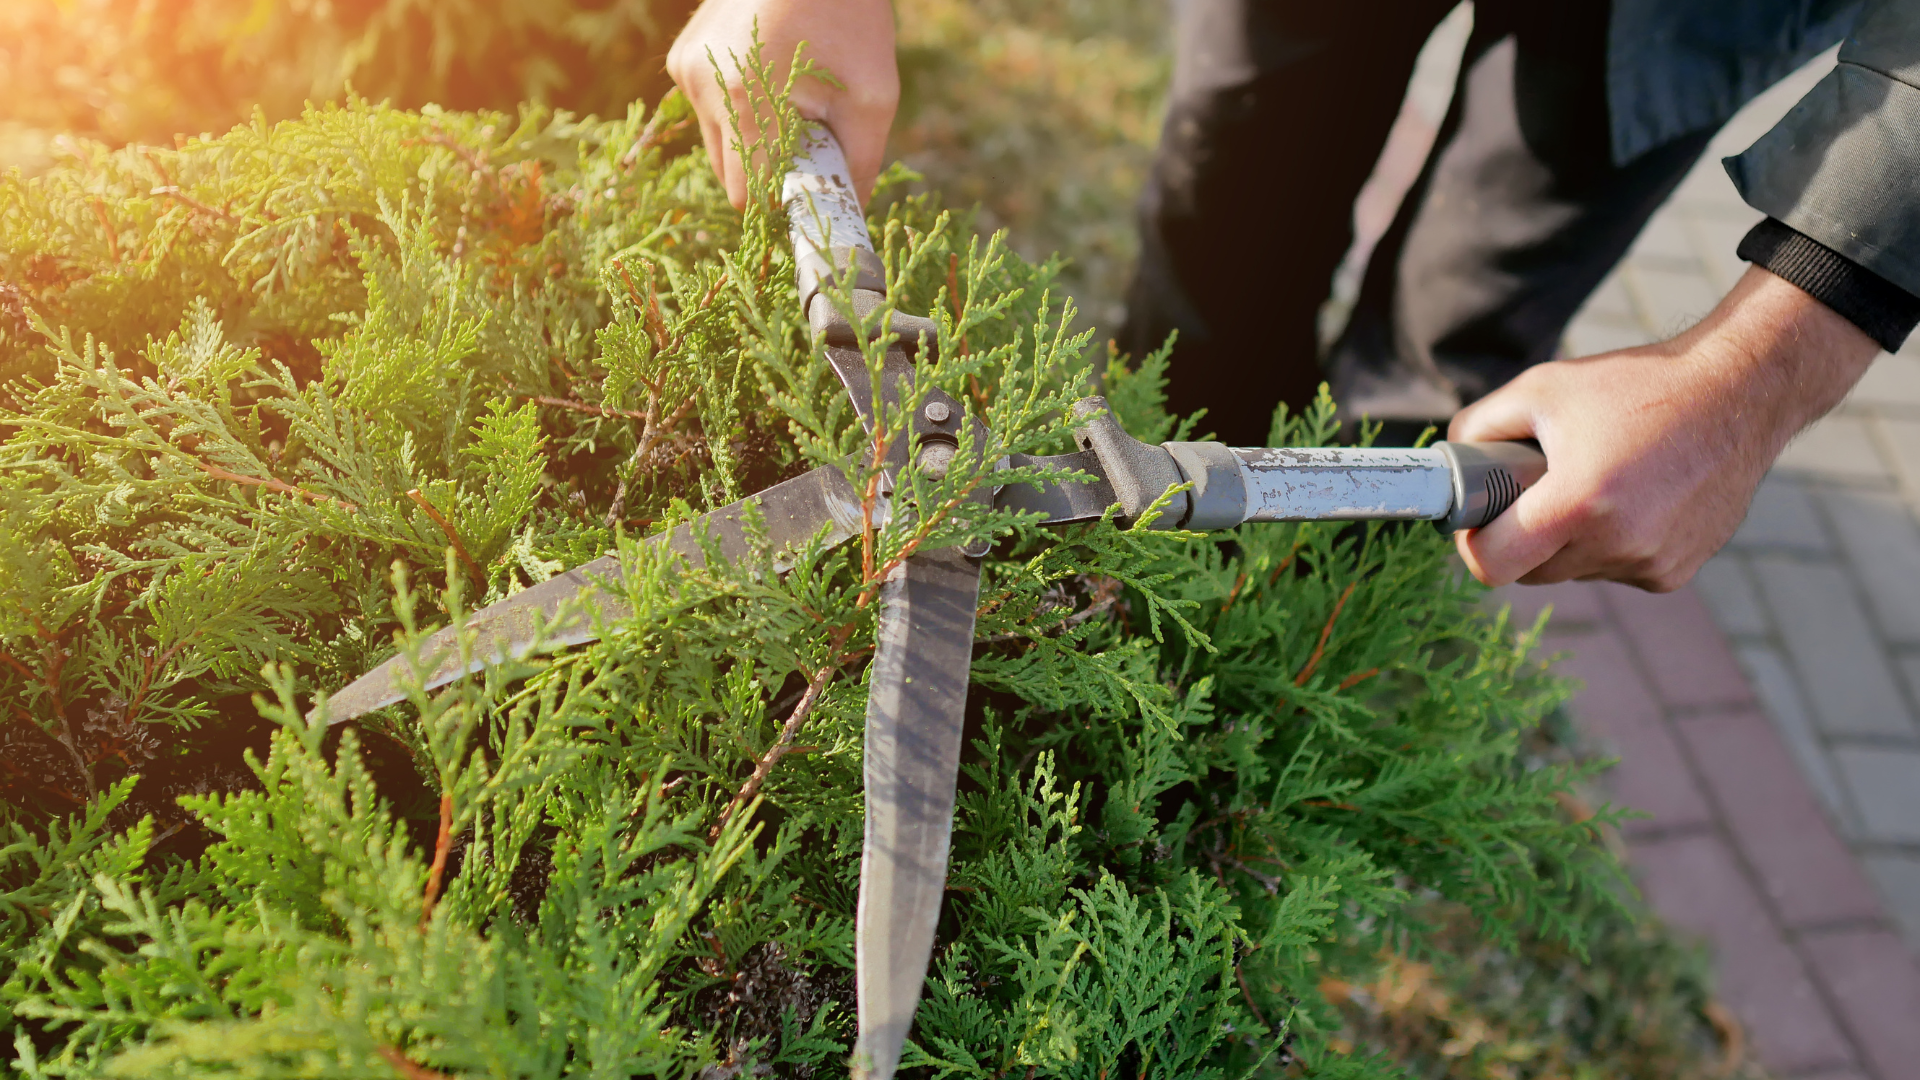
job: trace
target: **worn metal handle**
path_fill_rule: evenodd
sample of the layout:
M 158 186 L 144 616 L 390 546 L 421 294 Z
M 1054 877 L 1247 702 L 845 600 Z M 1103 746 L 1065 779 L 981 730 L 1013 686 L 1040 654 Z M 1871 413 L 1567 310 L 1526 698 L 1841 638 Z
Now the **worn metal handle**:
M 1481 527 L 1497 517 L 1547 472 L 1547 461 L 1535 443 L 1440 443 L 1424 449 L 1360 448 L 1232 448 L 1211 442 L 1171 442 L 1155 446 L 1139 442 L 1121 428 L 1102 397 L 1086 398 L 1075 406 L 1076 432 L 1082 449 L 1094 451 L 1113 493 L 1128 518 L 1137 518 L 1174 484 L 1190 484 L 1189 491 L 1175 496 L 1156 523 L 1156 528 L 1227 529 L 1243 523 L 1327 520 L 1431 520 L 1444 532 Z
M 1246 517 L 1249 521 L 1344 520 L 1432 520 L 1445 533 L 1483 526 L 1497 517 L 1547 472 L 1547 461 L 1536 445 L 1517 442 L 1475 443 L 1440 443 L 1424 449 L 1236 449 L 1230 452 L 1238 464 L 1247 493 Z
M 796 261 L 796 279 L 803 311 L 809 311 L 812 299 L 824 285 L 851 274 L 851 288 L 885 292 L 884 266 L 874 251 L 863 212 L 840 144 L 828 127 L 812 122 L 804 127 L 792 170 L 785 175 L 782 192 Z

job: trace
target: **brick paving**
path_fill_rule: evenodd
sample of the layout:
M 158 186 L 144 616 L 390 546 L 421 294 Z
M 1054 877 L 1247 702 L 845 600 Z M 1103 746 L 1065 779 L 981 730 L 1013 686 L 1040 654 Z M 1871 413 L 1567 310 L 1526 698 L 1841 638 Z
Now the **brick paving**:
M 1920 765 L 1920 335 L 1899 355 L 1881 357 L 1845 404 L 1794 442 L 1768 477 L 1737 537 L 1686 590 L 1660 597 L 1599 583 L 1501 590 L 1522 623 L 1552 604 L 1546 650 L 1566 654 L 1558 669 L 1585 682 L 1569 708 L 1583 733 L 1620 761 L 1605 779 L 1609 799 L 1648 814 L 1622 829 L 1629 867 L 1656 913 L 1713 948 L 1721 997 L 1740 1019 L 1762 1064 L 1790 1080 L 1920 1080 Z M 1731 122 L 1573 323 L 1565 338 L 1569 355 L 1586 355 L 1665 339 L 1705 315 L 1745 270 L 1734 249 L 1760 215 L 1739 200 L 1719 161 L 1765 132 L 1834 62 L 1830 53 L 1756 101 Z M 1337 279 L 1327 328 L 1342 320 L 1365 256 L 1425 158 L 1471 19 L 1456 11 L 1423 53 L 1405 108 L 1355 213 L 1359 240 Z
M 1650 903 L 1668 922 L 1711 943 L 1722 996 L 1743 1021 L 1762 1062 L 1786 1077 L 1920 1077 L 1920 769 L 1920 340 L 1898 355 L 1882 357 L 1845 404 L 1794 442 L 1767 478 L 1741 531 L 1687 591 L 1660 597 L 1600 584 L 1505 591 L 1529 610 L 1555 602 L 1549 645 L 1571 654 L 1561 668 L 1587 682 L 1571 706 L 1578 724 L 1622 759 L 1607 782 L 1613 799 L 1652 814 L 1624 830 L 1630 866 Z M 1718 161 L 1764 132 L 1833 62 L 1828 56 L 1778 87 L 1735 118 L 1568 330 L 1567 352 L 1580 356 L 1669 337 L 1706 313 L 1744 271 L 1733 250 L 1760 214 L 1740 202 Z
M 1715 620 L 1834 825 L 1859 855 L 1910 945 L 1920 945 L 1920 622 L 1920 337 L 1900 354 L 1881 358 L 1846 403 L 1794 442 L 1768 478 L 1734 542 L 1703 571 L 1695 586 Z M 1742 113 L 1652 223 L 1624 263 L 1568 331 L 1568 350 L 1577 354 L 1654 339 L 1702 315 L 1742 271 L 1732 246 L 1759 215 L 1740 202 L 1716 161 L 1765 130 L 1832 61 L 1812 65 Z
M 1714 952 L 1720 997 L 1741 1021 L 1756 1055 L 1776 1074 L 1796 1080 L 1850 1077 L 1902 1080 L 1920 1077 L 1920 967 L 1907 952 L 1860 860 L 1834 824 L 1785 735 L 1765 711 L 1763 696 L 1743 673 L 1734 649 L 1695 589 L 1656 597 L 1614 584 L 1572 583 L 1539 588 L 1509 587 L 1496 595 L 1523 625 L 1553 607 L 1543 651 L 1564 655 L 1556 669 L 1585 683 L 1569 707 L 1584 736 L 1619 762 L 1604 779 L 1610 801 L 1645 815 L 1621 829 L 1629 867 L 1650 906 L 1669 924 L 1706 942 Z

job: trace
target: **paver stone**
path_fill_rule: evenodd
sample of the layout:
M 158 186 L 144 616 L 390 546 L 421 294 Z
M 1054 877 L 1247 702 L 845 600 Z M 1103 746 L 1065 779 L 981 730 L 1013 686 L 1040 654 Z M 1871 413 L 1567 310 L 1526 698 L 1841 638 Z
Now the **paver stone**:
M 1920 527 L 1916 526 L 1911 509 L 1894 494 L 1830 486 L 1821 491 L 1817 498 L 1826 511 L 1881 631 L 1893 641 L 1920 644 Z
M 1835 565 L 1806 563 L 1783 557 L 1763 555 L 1751 559 L 1756 578 L 1820 728 L 1829 734 L 1913 737 L 1917 732 L 1880 643 L 1845 573 Z
M 1543 640 L 1544 653 L 1570 652 L 1555 670 L 1586 682 L 1570 706 L 1583 731 L 1602 740 L 1608 753 L 1617 754 L 1620 760 L 1604 777 L 1615 804 L 1648 813 L 1651 817 L 1627 822 L 1622 829 L 1628 834 L 1701 827 L 1712 822 L 1712 812 L 1688 769 L 1680 744 L 1666 723 L 1658 700 L 1635 668 L 1623 642 L 1614 634 L 1563 634 L 1550 631 Z
M 1630 861 L 1650 901 L 1669 923 L 1706 939 L 1714 947 L 1721 996 L 1742 1022 L 1767 1067 L 1783 1073 L 1855 1065 L 1847 1039 L 1822 1000 L 1799 956 L 1790 948 L 1724 842 L 1708 833 L 1630 842 Z
M 1629 639 L 1635 657 L 1650 676 L 1661 701 L 1670 706 L 1691 707 L 1744 704 L 1754 700 L 1751 689 L 1699 596 L 1691 588 L 1658 595 L 1622 585 L 1602 586 L 1602 595 Z
M 1864 830 L 1872 838 L 1888 842 L 1920 843 L 1920 750 L 1908 750 L 1879 746 L 1843 746 L 1834 751 L 1835 762 L 1859 812 Z
M 1768 721 L 1754 710 L 1689 717 L 1676 723 L 1721 812 L 1722 819 L 1787 928 L 1855 920 L 1874 920 L 1881 914 L 1876 895 L 1853 856 L 1829 824 L 1788 751 Z
M 1835 930 L 1802 937 L 1802 948 L 1816 974 L 1836 1000 L 1847 1025 L 1867 1058 L 1866 1065 L 1882 1080 L 1915 1080 L 1920 1077 L 1920 971 L 1890 930 Z

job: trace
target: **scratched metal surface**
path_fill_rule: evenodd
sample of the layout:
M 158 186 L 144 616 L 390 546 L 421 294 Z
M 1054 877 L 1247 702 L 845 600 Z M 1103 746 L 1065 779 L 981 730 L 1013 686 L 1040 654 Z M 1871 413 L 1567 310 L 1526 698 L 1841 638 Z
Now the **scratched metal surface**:
M 1443 455 L 1433 449 L 1257 448 L 1234 450 L 1242 465 L 1248 493 L 1249 521 L 1264 522 L 1373 519 L 1434 520 L 1446 517 L 1452 502 L 1452 477 Z
M 827 256 L 834 246 L 872 249 L 865 217 L 851 184 L 851 175 L 839 144 L 819 126 L 808 126 L 793 169 L 783 180 L 783 201 L 789 211 L 791 239 L 797 256 L 812 250 Z

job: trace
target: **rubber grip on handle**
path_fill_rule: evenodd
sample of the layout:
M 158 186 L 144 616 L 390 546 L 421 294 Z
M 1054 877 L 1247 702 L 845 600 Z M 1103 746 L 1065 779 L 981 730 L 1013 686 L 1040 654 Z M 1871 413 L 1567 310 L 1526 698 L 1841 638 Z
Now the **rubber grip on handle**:
M 1547 472 L 1547 460 L 1535 441 L 1524 441 L 1465 443 L 1439 442 L 1433 447 L 1446 457 L 1450 468 L 1454 493 L 1452 507 L 1447 517 L 1435 523 L 1443 533 L 1482 527 L 1494 520 Z
M 808 310 L 812 298 L 824 284 L 850 273 L 852 288 L 885 292 L 884 266 L 873 250 L 863 211 L 852 181 L 842 148 L 828 127 L 814 122 L 804 127 L 792 170 L 785 176 L 782 190 L 796 262 L 796 278 L 803 312 Z

